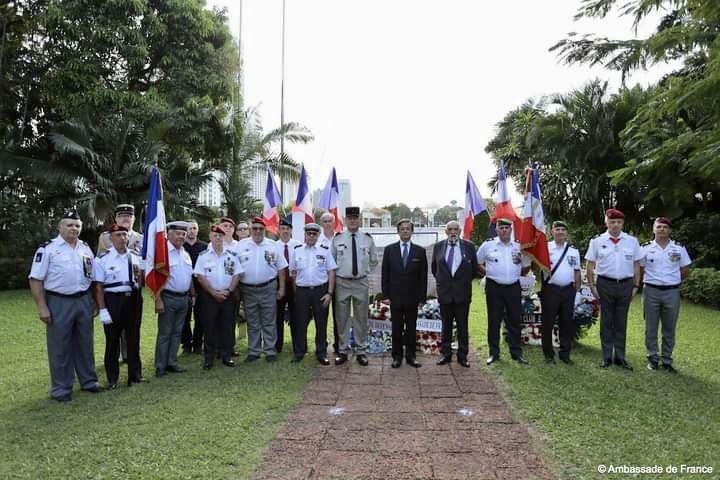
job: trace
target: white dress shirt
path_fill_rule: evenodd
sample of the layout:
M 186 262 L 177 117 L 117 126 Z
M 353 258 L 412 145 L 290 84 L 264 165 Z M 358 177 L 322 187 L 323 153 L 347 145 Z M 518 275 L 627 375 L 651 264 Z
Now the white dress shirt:
M 448 240 L 445 255 L 445 259 L 446 263 L 448 263 L 450 251 L 454 248 L 452 265 L 447 265 L 450 267 L 451 275 L 454 276 L 461 263 L 462 259 L 462 251 L 460 247 L 460 242 L 459 240 L 452 244 Z
M 560 244 L 554 241 L 549 241 L 548 247 L 550 258 L 550 269 L 555 271 L 550 278 L 548 283 L 559 286 L 567 286 L 574 283 L 575 279 L 575 272 L 580 270 L 580 255 L 577 248 L 569 246 L 566 254 L 561 264 L 555 269 L 556 266 L 565 249 L 567 242 Z
M 228 289 L 231 284 L 234 277 L 243 273 L 244 271 L 236 254 L 225 245 L 220 255 L 217 254 L 211 244 L 207 249 L 199 255 L 194 270 L 195 276 L 202 276 L 206 278 L 213 289 L 218 290 L 223 290 Z
M 644 279 L 644 283 L 659 286 L 664 286 L 679 285 L 681 282 L 681 269 L 690 265 L 692 261 L 685 247 L 676 243 L 674 240 L 669 240 L 668 244 L 663 248 L 653 240 L 642 246 L 644 257 L 641 261 L 641 265 L 645 268 Z
M 623 280 L 634 276 L 634 262 L 642 260 L 643 252 L 638 241 L 635 237 L 623 232 L 619 236 L 620 241 L 616 243 L 613 242 L 609 233 L 605 232 L 591 240 L 589 246 L 586 256 L 586 260 L 596 262 L 595 272 L 598 276 L 602 276 L 617 280 Z
M 486 277 L 500 284 L 507 285 L 513 284 L 519 280 L 522 274 L 522 268 L 527 267 L 531 265 L 531 261 L 527 256 L 523 254 L 519 242 L 511 240 L 507 243 L 502 242 L 497 236 L 484 242 L 478 250 L 477 255 L 478 264 L 485 264 Z
M 75 247 L 71 247 L 60 235 L 37 249 L 28 278 L 43 281 L 43 289 L 65 295 L 75 294 L 89 289 L 93 279 L 93 271 L 94 255 L 88 244 L 81 240 L 77 240 Z
M 169 259 L 169 274 L 163 290 L 179 293 L 184 293 L 190 291 L 193 270 L 191 257 L 183 247 L 177 248 L 168 240 L 167 244 Z
M 302 244 L 296 248 L 289 267 L 296 277 L 296 284 L 300 287 L 311 287 L 322 285 L 328 281 L 328 272 L 337 269 L 337 265 L 332 255 L 328 246 L 324 245 L 317 246 L 317 243 L 311 247 L 306 244 Z
M 120 254 L 112 245 L 105 253 L 96 258 L 93 271 L 94 281 L 98 282 L 104 285 L 104 292 L 113 293 L 128 292 L 139 287 L 136 279 L 141 269 L 141 258 L 127 248 L 125 254 Z M 105 285 L 121 284 L 110 287 L 105 286 Z
M 288 264 L 284 257 L 283 252 L 275 241 L 265 238 L 258 244 L 250 237 L 240 241 L 237 248 L 239 259 L 244 271 L 243 284 L 258 285 L 271 281 L 276 278 L 280 270 L 288 267 Z
M 303 245 L 303 243 L 291 237 L 287 243 L 288 253 L 288 258 L 286 259 L 289 265 L 293 255 L 293 251 L 297 245 Z M 285 247 L 286 243 L 279 239 L 275 241 L 278 245 L 284 258 Z

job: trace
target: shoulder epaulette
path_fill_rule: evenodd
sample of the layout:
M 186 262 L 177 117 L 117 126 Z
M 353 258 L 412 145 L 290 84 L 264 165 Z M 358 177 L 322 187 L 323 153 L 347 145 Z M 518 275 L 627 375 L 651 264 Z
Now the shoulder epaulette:
M 48 240 L 48 241 L 42 244 L 39 248 L 42 248 L 46 247 L 52 243 L 52 240 Z
M 336 237 L 338 237 L 336 236 L 342 235 L 343 232 L 338 232 L 333 236 Z
M 325 249 L 327 250 L 330 248 L 326 245 L 322 244 L 320 244 L 320 247 Z
M 642 247 L 650 245 L 652 242 L 653 241 L 649 241 L 644 243 L 640 246 L 644 246 Z
M 225 251 L 234 256 L 237 256 L 237 252 L 236 252 L 233 250 L 227 250 Z
M 293 249 L 295 249 L 299 248 L 303 246 L 303 244 L 299 244 L 293 247 Z
M 372 238 L 372 235 L 371 234 L 367 232 L 363 232 L 365 235 L 371 238 Z
M 600 233 L 592 237 L 592 239 L 598 238 L 602 235 L 604 234 Z
M 106 250 L 101 254 L 98 256 L 96 257 L 98 258 L 102 258 L 110 253 L 110 249 Z
M 207 250 L 207 249 L 199 253 L 199 256 L 201 256 L 205 254 L 210 252 L 210 250 Z M 225 250 L 229 252 L 231 251 L 227 250 Z
M 79 240 L 80 244 L 85 246 L 89 246 L 88 245 L 85 241 L 81 240 Z

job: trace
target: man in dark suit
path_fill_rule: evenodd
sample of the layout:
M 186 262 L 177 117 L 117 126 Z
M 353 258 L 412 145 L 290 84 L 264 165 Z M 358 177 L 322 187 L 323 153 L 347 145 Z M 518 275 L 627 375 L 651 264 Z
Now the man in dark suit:
M 387 246 L 384 251 L 382 267 L 382 291 L 384 298 L 389 300 L 391 310 L 392 332 L 392 344 L 393 368 L 399 368 L 402 361 L 404 346 L 404 355 L 408 364 L 416 368 L 422 365 L 416 361 L 416 325 L 418 305 L 424 302 L 426 297 L 428 265 L 425 250 L 416 244 L 410 242 L 414 229 L 414 224 L 408 219 L 401 219 L 397 225 L 397 229 L 400 241 Z
M 452 358 L 451 344 L 452 340 L 453 322 L 457 323 L 458 339 L 458 350 L 457 355 L 458 363 L 466 368 L 470 366 L 467 358 L 469 350 L 468 325 L 468 316 L 472 293 L 472 278 L 477 275 L 478 269 L 477 259 L 474 245 L 470 242 L 459 238 L 460 232 L 460 224 L 456 221 L 450 221 L 446 226 L 447 239 L 435 244 L 431 264 L 431 270 L 436 280 L 438 298 L 442 319 L 442 337 L 441 358 L 436 364 L 441 365 L 448 364 Z

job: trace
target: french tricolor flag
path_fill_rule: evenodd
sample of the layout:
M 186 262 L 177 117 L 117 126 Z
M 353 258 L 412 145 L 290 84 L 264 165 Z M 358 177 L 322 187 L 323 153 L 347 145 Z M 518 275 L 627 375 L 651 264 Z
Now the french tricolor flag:
M 507 180 L 503 162 L 501 160 L 498 174 L 497 189 L 497 195 L 495 219 L 504 218 L 511 220 L 513 223 L 513 238 L 517 238 L 522 224 L 521 220 L 515 212 L 512 206 L 510 195 L 507 186 Z
M 482 212 L 486 210 L 486 206 L 470 172 L 467 172 L 464 218 L 463 233 L 463 237 L 466 241 L 470 239 L 474 225 L 474 217 Z
M 150 177 L 150 185 L 147 208 L 144 225 L 144 235 L 142 252 L 145 268 L 145 283 L 155 295 L 165 283 L 169 274 L 169 258 L 167 246 L 166 219 L 163 202 L 160 174 L 158 168 L 154 166 L 151 170 Z
M 522 248 L 529 257 L 546 273 L 550 273 L 550 262 L 543 207 L 542 208 L 539 174 L 538 169 L 534 168 L 528 167 L 526 184 L 525 201 L 522 226 L 517 236 Z
M 339 188 L 335 168 L 333 168 L 322 193 L 319 203 L 319 207 L 326 210 L 335 216 L 334 231 L 337 233 L 342 232 L 344 227 L 341 216 L 338 213 L 338 208 Z
M 292 211 L 293 237 L 301 241 L 304 241 L 304 224 L 315 222 L 314 221 L 312 206 L 306 171 L 302 164 L 297 196 Z
M 265 221 L 266 230 L 276 235 L 278 234 L 279 226 L 279 218 L 278 207 L 283 203 L 277 186 L 270 170 L 268 170 L 265 194 L 263 201 L 263 218 Z

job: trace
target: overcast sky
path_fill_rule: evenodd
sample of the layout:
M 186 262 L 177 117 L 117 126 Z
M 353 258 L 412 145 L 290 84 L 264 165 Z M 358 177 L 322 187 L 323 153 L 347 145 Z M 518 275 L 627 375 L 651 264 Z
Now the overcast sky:
M 353 203 L 380 206 L 400 201 L 412 206 L 444 205 L 455 199 L 463 206 L 466 169 L 471 171 L 484 197 L 491 195 L 487 182 L 494 173 L 494 165 L 483 149 L 495 132 L 495 125 L 510 111 L 531 97 L 567 92 L 598 76 L 617 88 L 621 75 L 603 69 L 561 65 L 548 48 L 571 31 L 602 34 L 617 38 L 632 38 L 630 20 L 614 17 L 603 22 L 573 21 L 580 0 L 509 0 L 497 1 L 461 0 L 287 0 L 286 24 L 285 120 L 303 123 L 316 137 L 312 145 L 287 148 L 296 160 L 304 163 L 310 175 L 310 191 L 323 186 L 333 165 L 340 177 L 352 180 Z M 266 131 L 280 124 L 282 0 L 244 0 L 242 27 L 246 106 L 259 105 Z M 208 4 L 227 8 L 234 34 L 239 33 L 239 0 L 208 0 Z M 652 84 L 670 67 L 662 67 L 632 76 L 631 83 Z M 656 25 L 651 21 L 637 33 L 645 37 Z

